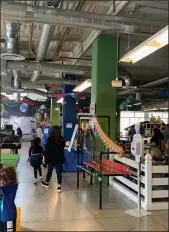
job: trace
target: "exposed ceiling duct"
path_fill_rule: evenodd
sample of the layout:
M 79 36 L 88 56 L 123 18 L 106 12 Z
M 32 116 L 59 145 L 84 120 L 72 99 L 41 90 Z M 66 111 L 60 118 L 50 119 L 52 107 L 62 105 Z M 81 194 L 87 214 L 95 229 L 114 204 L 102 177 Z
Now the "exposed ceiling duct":
M 118 93 L 117 95 L 119 96 L 128 94 L 138 92 L 139 88 L 140 89 L 151 87 L 162 84 L 168 82 L 169 82 L 169 77 L 167 77 L 154 81 L 150 82 L 136 87 L 137 86 L 131 86 L 131 88 L 124 91 Z
M 5 21 L 6 37 L 6 52 L 3 51 L 1 54 L 1 58 L 8 60 L 23 60 L 26 58 L 19 54 L 20 40 L 20 23 L 6 22 Z
M 5 22 L 6 34 L 6 42 L 7 52 L 11 54 L 9 55 L 15 55 L 19 54 L 19 45 L 20 35 L 19 37 L 20 31 L 20 24 L 18 23 L 9 22 Z
M 49 72 L 49 71 L 53 72 L 57 72 L 73 74 L 84 75 L 91 75 L 91 68 L 87 66 L 72 65 L 68 65 L 45 63 L 30 62 L 22 61 L 6 61 L 6 64 L 3 60 L 3 66 L 1 63 L 1 72 L 3 73 L 8 70 L 15 70 L 32 71 L 32 70 L 45 72 Z
M 8 70 L 18 70 L 30 71 L 34 70 L 38 72 L 56 72 L 67 73 L 71 74 L 84 75 L 90 77 L 91 75 L 91 67 L 87 66 L 71 65 L 66 65 L 46 63 L 29 62 L 25 61 L 16 61 L 18 62 L 12 61 L 7 61 L 5 65 L 3 60 L 3 64 L 1 64 L 2 69 L 0 70 L 3 72 L 7 71 Z M 127 71 L 119 69 L 118 78 L 124 80 L 126 86 L 131 86 L 132 84 L 132 80 L 130 75 Z M 49 81 L 50 80 L 46 80 L 46 85 Z M 67 81 L 65 80 L 61 80 L 65 83 Z M 74 81 L 70 80 L 68 81 L 71 83 Z
M 120 79 L 124 80 L 125 84 L 126 87 L 131 86 L 132 86 L 132 78 L 129 72 L 126 71 L 121 69 L 122 68 L 119 68 L 118 75 L 118 79 Z
M 38 82 L 33 83 L 28 80 L 22 80 L 22 87 L 25 88 L 31 88 L 35 87 L 36 88 L 45 88 L 46 83 L 47 84 L 51 84 L 56 85 L 54 84 L 61 85 L 65 84 L 70 85 L 78 85 L 82 83 L 81 81 L 71 80 L 65 80 L 60 78 L 56 78 L 54 79 L 50 79 L 38 80 Z
M 51 40 L 53 35 L 54 29 L 55 31 L 55 26 L 53 25 L 48 24 L 44 24 L 42 30 L 39 44 L 37 52 L 36 61 L 37 62 L 43 62 L 45 57 Z M 32 82 L 34 82 L 38 81 L 39 77 L 40 77 L 41 73 L 40 71 L 34 71 L 33 75 L 31 79 Z M 60 7 L 60 1 L 56 1 L 54 5 L 54 2 L 51 2 L 51 7 L 57 8 L 55 7 Z
M 17 22 L 23 22 L 28 23 L 35 22 L 45 24 L 49 24 L 54 25 L 58 24 L 63 25 L 74 27 L 85 27 L 93 29 L 104 30 L 112 30 L 127 33 L 132 32 L 137 30 L 142 31 L 144 25 L 151 26 L 155 25 L 161 27 L 167 23 L 156 21 L 152 22 L 136 18 L 128 18 L 102 14 L 85 12 L 68 10 L 59 9 L 55 8 L 51 8 L 18 3 L 6 2 L 3 1 L 1 4 L 1 19 L 6 20 Z M 133 26 L 137 24 L 137 27 Z
M 1 54 L 3 58 L 3 59 L 12 60 L 18 60 L 22 59 L 22 56 L 19 55 L 20 34 L 20 24 L 18 23 L 9 22 L 5 22 L 6 34 L 6 49 L 7 53 L 3 53 Z M 13 70 L 13 76 L 11 72 L 11 74 L 13 79 L 13 83 L 14 89 L 18 89 L 21 88 L 21 78 L 20 71 Z M 17 97 L 17 101 L 21 100 L 20 99 L 20 95 L 18 92 Z
M 40 40 L 37 53 L 36 62 L 43 62 L 44 59 L 48 49 L 53 33 L 54 32 L 55 26 L 47 25 L 49 24 L 44 24 L 43 26 Z M 36 82 L 39 78 L 41 74 L 41 71 L 36 71 L 38 70 L 34 71 L 33 75 L 31 79 L 32 82 Z

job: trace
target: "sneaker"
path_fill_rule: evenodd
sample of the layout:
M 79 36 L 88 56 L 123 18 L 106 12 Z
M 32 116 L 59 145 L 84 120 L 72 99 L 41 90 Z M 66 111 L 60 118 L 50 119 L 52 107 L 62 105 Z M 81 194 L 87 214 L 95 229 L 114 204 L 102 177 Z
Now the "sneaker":
M 48 186 L 49 188 L 49 184 L 45 183 L 47 182 L 41 181 L 41 184 L 42 186 L 47 188 Z
M 42 181 L 42 176 L 41 177 L 40 175 L 39 180 Z
M 36 177 L 34 180 L 34 184 L 37 184 L 38 181 Z
M 62 192 L 61 191 L 61 187 L 58 187 L 57 190 L 58 193 Z

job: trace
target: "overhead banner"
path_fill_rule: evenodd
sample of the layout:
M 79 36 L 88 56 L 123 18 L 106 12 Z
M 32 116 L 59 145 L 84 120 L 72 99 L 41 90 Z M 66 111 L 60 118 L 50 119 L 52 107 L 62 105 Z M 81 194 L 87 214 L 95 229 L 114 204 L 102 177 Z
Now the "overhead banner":
M 121 110 L 124 110 L 128 104 L 129 104 L 134 100 L 136 99 L 131 95 L 130 95 L 125 99 L 126 100 L 122 102 L 119 107 Z
M 161 91 L 156 94 L 157 96 L 162 97 L 168 97 L 169 95 L 169 89 L 165 89 Z

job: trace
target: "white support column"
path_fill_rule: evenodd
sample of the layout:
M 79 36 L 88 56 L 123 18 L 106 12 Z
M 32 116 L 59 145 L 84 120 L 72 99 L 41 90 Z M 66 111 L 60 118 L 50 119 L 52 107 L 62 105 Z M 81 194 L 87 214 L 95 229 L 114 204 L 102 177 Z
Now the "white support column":
M 151 208 L 152 202 L 152 157 L 148 152 L 145 157 L 145 206 L 146 210 L 149 210 Z

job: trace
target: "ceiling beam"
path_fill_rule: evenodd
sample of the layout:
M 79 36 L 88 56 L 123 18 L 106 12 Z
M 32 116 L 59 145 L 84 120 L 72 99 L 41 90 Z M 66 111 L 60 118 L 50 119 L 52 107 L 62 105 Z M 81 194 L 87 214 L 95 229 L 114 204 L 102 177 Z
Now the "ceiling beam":
M 92 31 L 84 42 L 79 46 L 78 47 L 76 51 L 75 51 L 73 56 L 78 58 L 83 55 L 84 52 L 89 48 L 96 38 L 100 35 L 102 31 L 100 30 L 92 30 Z M 118 13 L 130 2 L 128 1 L 116 1 L 116 5 L 112 4 L 111 5 L 107 11 L 106 14 L 110 14 L 116 16 L 114 15 L 118 15 Z M 72 62 L 72 66 L 74 64 L 79 60 L 73 60 Z

